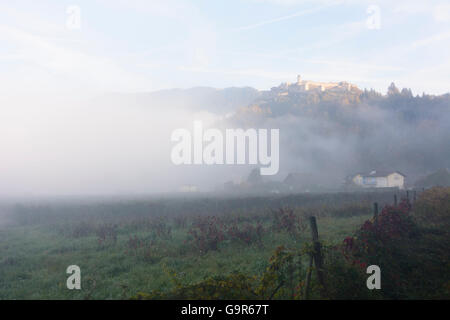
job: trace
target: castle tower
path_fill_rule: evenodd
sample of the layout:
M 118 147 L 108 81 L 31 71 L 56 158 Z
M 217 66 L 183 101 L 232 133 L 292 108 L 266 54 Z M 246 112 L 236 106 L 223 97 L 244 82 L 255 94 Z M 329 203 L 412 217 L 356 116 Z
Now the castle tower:
M 301 84 L 302 80 L 300 75 L 297 75 L 297 84 Z

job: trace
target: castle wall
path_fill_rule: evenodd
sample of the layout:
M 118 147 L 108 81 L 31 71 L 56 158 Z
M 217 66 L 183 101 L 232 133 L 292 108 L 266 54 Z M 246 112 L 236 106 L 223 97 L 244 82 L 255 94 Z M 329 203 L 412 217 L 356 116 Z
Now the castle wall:
M 302 80 L 300 76 L 301 75 L 297 76 L 297 80 L 296 85 L 302 89 L 306 91 L 313 89 L 319 89 L 322 91 L 328 90 L 334 88 L 341 88 L 346 90 L 350 90 L 353 88 L 358 88 L 354 85 L 346 82 L 341 82 L 337 83 L 333 82 L 320 82 L 304 80 Z

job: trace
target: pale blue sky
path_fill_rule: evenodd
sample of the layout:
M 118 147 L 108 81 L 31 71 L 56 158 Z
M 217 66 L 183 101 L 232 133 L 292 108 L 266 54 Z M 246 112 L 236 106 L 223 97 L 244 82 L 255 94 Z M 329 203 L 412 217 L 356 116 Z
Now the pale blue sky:
M 411 87 L 414 93 L 444 93 L 450 90 L 450 5 L 448 1 L 392 1 L 272 0 L 234 0 L 222 1 L 200 0 L 187 1 L 175 0 L 156 1 L 130 0 L 50 1 L 18 0 L 10 3 L 0 2 L 0 90 L 4 93 L 43 92 L 99 92 L 120 91 L 124 92 L 147 91 L 176 87 L 211 86 L 220 88 L 232 86 L 250 86 L 260 89 L 267 89 L 285 81 L 294 81 L 297 73 L 310 80 L 329 81 L 346 80 L 362 87 L 373 88 L 384 92 L 392 80 L 400 87 Z M 70 14 L 66 11 L 71 4 L 81 8 L 81 29 L 72 29 L 65 26 Z M 366 23 L 370 15 L 367 11 L 370 5 L 377 5 L 380 13 L 380 29 L 370 29 Z

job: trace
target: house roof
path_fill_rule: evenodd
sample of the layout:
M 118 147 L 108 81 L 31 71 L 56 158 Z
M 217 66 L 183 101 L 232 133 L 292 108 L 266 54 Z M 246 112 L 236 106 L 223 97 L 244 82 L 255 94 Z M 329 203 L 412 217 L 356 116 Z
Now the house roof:
M 371 170 L 373 171 L 364 172 L 360 172 L 355 174 L 355 176 L 358 175 L 360 175 L 364 177 L 385 177 L 391 174 L 396 173 L 397 173 L 403 176 L 404 177 L 406 177 L 406 175 L 397 170 Z

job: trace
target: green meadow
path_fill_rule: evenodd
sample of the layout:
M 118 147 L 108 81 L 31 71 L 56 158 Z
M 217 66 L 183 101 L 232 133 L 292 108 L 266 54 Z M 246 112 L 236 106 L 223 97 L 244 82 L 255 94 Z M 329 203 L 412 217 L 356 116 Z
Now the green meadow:
M 0 227 L 0 299 L 128 299 L 140 293 L 158 292 L 162 294 L 184 286 L 190 286 L 212 278 L 240 274 L 250 277 L 259 277 L 267 270 L 274 252 L 281 246 L 292 251 L 301 251 L 311 243 L 311 234 L 307 218 L 312 215 L 317 218 L 320 241 L 325 248 L 341 245 L 345 237 L 353 235 L 365 221 L 373 217 L 373 202 L 378 202 L 381 207 L 391 201 L 393 193 L 383 193 L 303 195 L 276 196 L 271 198 L 245 197 L 236 198 L 186 197 L 112 200 L 108 199 L 36 201 L 10 205 L 7 223 Z M 69 275 L 65 272 L 69 265 L 78 265 L 81 271 L 81 290 L 69 290 L 65 284 Z M 300 261 L 301 269 L 297 282 L 306 277 L 308 257 Z M 279 298 L 292 298 L 287 294 Z

